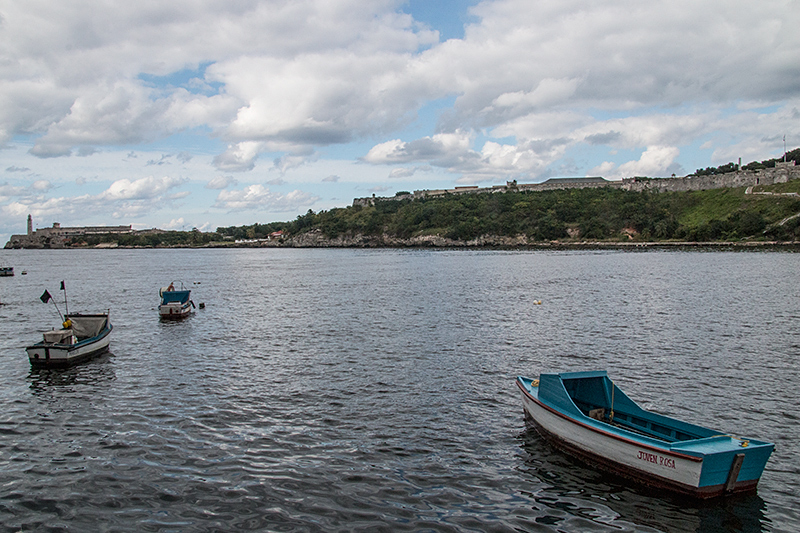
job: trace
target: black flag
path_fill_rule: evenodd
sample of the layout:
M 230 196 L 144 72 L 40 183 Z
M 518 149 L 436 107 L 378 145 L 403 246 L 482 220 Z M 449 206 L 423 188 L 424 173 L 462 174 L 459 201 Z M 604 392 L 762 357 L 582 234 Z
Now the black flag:
M 65 290 L 65 287 L 64 282 L 62 279 L 60 286 L 60 290 Z
M 47 303 L 51 299 L 51 295 L 50 294 L 46 289 L 43 294 L 42 294 L 40 298 L 43 303 Z

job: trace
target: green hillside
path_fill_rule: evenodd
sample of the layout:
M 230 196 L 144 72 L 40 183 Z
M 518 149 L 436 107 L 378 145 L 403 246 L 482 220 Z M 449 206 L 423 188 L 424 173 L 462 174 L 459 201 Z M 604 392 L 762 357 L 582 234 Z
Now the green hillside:
M 755 188 L 754 192 L 772 192 L 772 195 L 745 194 L 745 187 L 688 192 L 631 192 L 612 188 L 559 190 L 536 192 L 509 192 L 489 194 L 457 194 L 425 199 L 377 200 L 374 206 L 353 206 L 314 213 L 310 211 L 293 221 L 224 228 L 218 228 L 217 233 L 228 238 L 262 238 L 281 229 L 288 238 L 315 230 L 330 238 L 358 235 L 407 239 L 424 235 L 436 235 L 463 242 L 485 235 L 509 237 L 524 235 L 531 241 L 689 241 L 694 242 L 800 240 L 800 216 L 779 224 L 789 217 L 800 214 L 800 196 L 773 193 L 800 193 L 800 179 L 783 184 Z

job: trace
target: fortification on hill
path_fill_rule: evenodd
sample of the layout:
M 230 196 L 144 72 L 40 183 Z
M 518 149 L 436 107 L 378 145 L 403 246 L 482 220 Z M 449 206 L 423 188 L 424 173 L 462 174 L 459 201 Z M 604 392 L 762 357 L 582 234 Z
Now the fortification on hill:
M 621 189 L 636 191 L 650 190 L 659 192 L 672 191 L 686 191 L 766 185 L 781 183 L 800 178 L 800 167 L 796 166 L 794 161 L 776 162 L 774 168 L 767 168 L 756 170 L 739 170 L 729 173 L 700 176 L 688 176 L 680 178 L 642 178 L 638 177 L 622 179 Z
M 73 227 L 62 227 L 59 222 L 53 223 L 52 227 L 41 228 L 33 230 L 32 216 L 28 214 L 27 227 L 27 235 L 12 235 L 4 248 L 63 248 L 66 242 L 74 237 L 104 234 L 123 234 L 132 232 L 132 226 L 95 226 Z
M 393 197 L 367 197 L 354 199 L 353 206 L 373 205 L 377 201 L 430 198 L 452 194 L 479 194 L 521 191 L 542 191 L 562 189 L 611 187 L 632 191 L 674 192 L 777 184 L 800 178 L 800 168 L 792 161 L 775 163 L 775 167 L 756 170 L 738 170 L 727 173 L 701 176 L 691 175 L 683 177 L 657 178 L 634 177 L 611 181 L 600 177 L 551 178 L 542 183 L 522 184 L 512 181 L 491 187 L 465 186 L 450 189 L 428 190 L 418 190 L 408 194 L 400 194 Z

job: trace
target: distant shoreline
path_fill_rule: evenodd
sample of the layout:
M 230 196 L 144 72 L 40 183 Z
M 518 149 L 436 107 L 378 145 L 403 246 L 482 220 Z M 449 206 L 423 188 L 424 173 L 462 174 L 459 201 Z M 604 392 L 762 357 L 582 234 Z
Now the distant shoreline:
M 681 241 L 616 242 L 608 241 L 551 241 L 547 242 L 520 243 L 516 244 L 492 242 L 479 243 L 449 242 L 445 244 L 437 244 L 426 242 L 383 244 L 349 243 L 349 244 L 329 242 L 312 244 L 287 242 L 231 243 L 216 242 L 198 246 L 186 245 L 162 246 L 142 246 L 106 245 L 44 248 L 8 248 L 15 250 L 104 250 L 127 249 L 244 249 L 273 248 L 294 248 L 381 249 L 438 249 L 447 250 L 456 249 L 475 250 L 486 249 L 509 250 L 607 250 L 615 249 L 624 250 L 669 249 L 736 249 L 743 250 L 766 249 L 800 250 L 800 241 L 753 241 L 749 242 L 731 241 L 711 241 L 703 242 Z

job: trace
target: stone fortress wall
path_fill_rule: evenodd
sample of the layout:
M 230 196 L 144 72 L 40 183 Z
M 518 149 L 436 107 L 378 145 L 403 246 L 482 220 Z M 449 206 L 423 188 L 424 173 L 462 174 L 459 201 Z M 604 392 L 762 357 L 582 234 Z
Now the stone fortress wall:
M 621 188 L 626 190 L 637 191 L 651 190 L 661 192 L 670 191 L 675 192 L 725 188 L 746 187 L 761 185 L 770 185 L 781 183 L 800 178 L 800 167 L 796 166 L 793 160 L 786 162 L 777 162 L 775 167 L 756 170 L 743 170 L 722 174 L 702 176 L 690 176 L 679 178 L 627 178 L 622 180 Z
M 73 227 L 63 227 L 58 223 L 53 223 L 52 227 L 41 228 L 33 230 L 32 218 L 29 214 L 27 224 L 27 235 L 12 235 L 4 248 L 63 248 L 67 241 L 75 237 L 105 234 L 118 234 L 133 233 L 132 226 L 95 226 Z
M 738 170 L 730 173 L 702 176 L 694 176 L 663 178 L 649 178 L 635 177 L 612 181 L 599 177 L 567 178 L 553 178 L 541 183 L 519 184 L 515 181 L 490 187 L 466 186 L 452 189 L 420 190 L 392 197 L 367 197 L 354 199 L 353 204 L 362 206 L 373 205 L 377 201 L 430 198 L 452 194 L 477 194 L 519 191 L 538 191 L 608 187 L 632 191 L 677 192 L 724 188 L 747 187 L 777 184 L 800 178 L 800 168 L 792 161 L 777 162 L 775 167 L 756 170 Z

